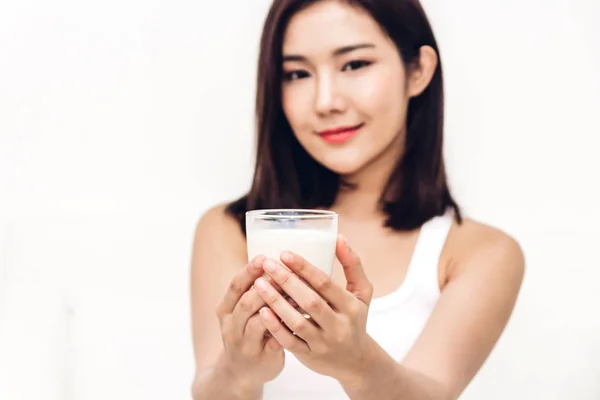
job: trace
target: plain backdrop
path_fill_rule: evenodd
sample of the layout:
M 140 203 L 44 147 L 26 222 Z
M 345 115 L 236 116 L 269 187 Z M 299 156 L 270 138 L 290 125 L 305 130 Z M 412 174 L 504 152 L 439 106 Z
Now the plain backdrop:
M 211 205 L 234 198 L 247 190 L 252 171 L 254 130 L 253 108 L 258 42 L 269 0 L 148 0 L 68 1 L 21 0 L 0 2 L 0 400 L 186 399 L 194 371 L 189 320 L 189 263 L 194 227 L 201 214 Z M 465 393 L 463 399 L 562 399 L 591 400 L 600 398 L 600 267 L 599 110 L 600 106 L 600 3 L 596 0 L 424 0 L 441 48 L 447 92 L 445 153 L 452 187 L 467 215 L 505 230 L 519 240 L 527 257 L 526 279 L 513 318 L 487 363 Z

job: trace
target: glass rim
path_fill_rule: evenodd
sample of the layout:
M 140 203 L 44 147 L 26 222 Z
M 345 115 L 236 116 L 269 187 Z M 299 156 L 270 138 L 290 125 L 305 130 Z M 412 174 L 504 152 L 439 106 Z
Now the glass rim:
M 339 215 L 334 211 L 313 209 L 258 209 L 245 212 L 247 217 L 256 218 L 272 218 L 277 217 L 295 219 L 330 219 L 335 218 Z

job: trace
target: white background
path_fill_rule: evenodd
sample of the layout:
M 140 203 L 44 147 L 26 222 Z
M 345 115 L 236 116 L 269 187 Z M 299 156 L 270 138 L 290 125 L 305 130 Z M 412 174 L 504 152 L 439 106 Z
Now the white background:
M 24 0 L 0 3 L 0 400 L 186 399 L 193 374 L 189 313 L 189 259 L 195 222 L 208 206 L 240 195 L 248 186 L 252 163 L 254 87 L 259 34 L 269 1 L 111 0 L 101 2 Z M 446 155 L 452 186 L 467 215 L 506 230 L 521 242 L 527 257 L 527 275 L 513 319 L 490 359 L 465 394 L 464 399 L 600 399 L 600 255 L 599 124 L 596 117 L 600 104 L 600 3 L 595 0 L 506 0 L 499 2 L 472 0 L 425 0 L 441 48 L 447 87 Z

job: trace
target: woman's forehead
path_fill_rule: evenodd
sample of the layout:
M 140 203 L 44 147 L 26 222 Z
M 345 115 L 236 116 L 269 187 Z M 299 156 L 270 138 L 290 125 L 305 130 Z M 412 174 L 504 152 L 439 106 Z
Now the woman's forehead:
M 376 44 L 387 39 L 378 24 L 369 14 L 357 7 L 337 1 L 323 1 L 314 4 L 300 11 L 291 18 L 285 33 L 283 43 L 283 50 L 284 54 L 290 53 L 295 54 L 306 54 L 324 52 L 330 53 L 339 48 L 365 43 Z

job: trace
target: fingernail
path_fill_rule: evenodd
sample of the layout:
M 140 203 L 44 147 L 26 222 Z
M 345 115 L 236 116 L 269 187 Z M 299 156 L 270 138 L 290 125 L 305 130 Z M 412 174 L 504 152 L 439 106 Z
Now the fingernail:
M 272 273 L 276 271 L 277 267 L 276 263 L 274 261 L 270 260 L 266 260 L 263 265 L 263 267 L 267 272 Z
M 261 269 L 263 261 L 264 261 L 263 256 L 257 256 L 254 260 L 254 261 L 253 265 L 255 269 Z
M 268 289 L 268 285 L 265 281 L 264 279 L 260 278 L 255 281 L 255 286 L 258 290 L 265 291 Z
M 349 243 L 347 238 L 346 237 L 342 235 L 342 239 L 344 244 L 347 249 L 348 253 L 353 256 L 356 256 L 356 254 L 353 249 L 351 245 Z
M 347 239 L 344 235 L 341 234 L 339 235 L 342 240 L 343 244 L 347 247 L 349 248 L 348 240 Z
M 281 255 L 280 257 L 283 262 L 289 263 L 293 261 L 293 256 L 290 252 L 286 251 L 284 251 Z

